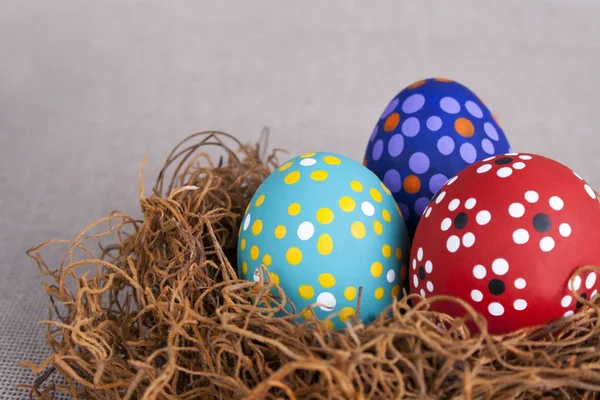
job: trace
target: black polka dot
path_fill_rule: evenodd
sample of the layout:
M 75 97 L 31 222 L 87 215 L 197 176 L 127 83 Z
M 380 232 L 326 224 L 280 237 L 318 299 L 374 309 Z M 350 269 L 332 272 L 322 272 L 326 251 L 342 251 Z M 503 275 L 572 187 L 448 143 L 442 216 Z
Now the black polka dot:
M 491 294 L 494 295 L 501 295 L 505 290 L 505 285 L 503 281 L 499 279 L 493 279 L 488 283 L 488 288 Z
M 418 273 L 421 280 L 424 280 L 426 276 L 424 267 L 422 266 L 420 267 L 419 268 Z
M 461 213 L 457 214 L 454 220 L 454 224 L 457 229 L 463 229 L 467 224 L 468 219 L 468 215 L 463 212 L 459 212 Z
M 512 162 L 512 158 L 508 157 L 503 157 L 493 161 L 496 163 L 494 164 L 501 165 L 507 164 L 511 162 Z
M 579 301 L 577 301 L 576 308 L 579 309 L 583 306 L 583 303 Z M 588 294 L 585 293 L 581 294 L 581 296 L 582 298 L 587 300 L 587 295 Z
M 541 213 L 539 213 L 534 216 L 533 221 L 534 228 L 539 232 L 545 232 L 549 230 L 551 226 L 551 221 L 547 214 Z

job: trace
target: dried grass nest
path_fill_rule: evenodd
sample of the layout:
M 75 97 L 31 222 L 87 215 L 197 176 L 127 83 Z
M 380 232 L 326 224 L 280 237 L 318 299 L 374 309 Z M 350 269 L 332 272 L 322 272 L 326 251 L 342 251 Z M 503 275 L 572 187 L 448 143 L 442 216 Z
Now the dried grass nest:
M 44 290 L 51 300 L 45 337 L 52 354 L 40 365 L 25 361 L 21 363 L 39 377 L 27 387 L 36 399 L 51 399 L 58 391 L 79 399 L 507 399 L 600 399 L 600 324 L 598 304 L 587 303 L 579 314 L 537 331 L 524 330 L 503 336 L 488 335 L 484 319 L 465 303 L 451 298 L 465 308 L 466 318 L 458 319 L 429 311 L 430 302 L 450 299 L 442 296 L 424 300 L 411 309 L 409 295 L 389 306 L 392 317 L 383 316 L 367 326 L 353 320 L 344 331 L 329 331 L 324 324 L 309 320 L 300 326 L 292 317 L 278 318 L 274 316 L 286 303 L 285 294 L 280 290 L 281 298 L 269 297 L 273 282 L 246 282 L 237 277 L 235 251 L 240 218 L 258 186 L 278 164 L 277 149 L 267 155 L 264 137 L 255 145 L 244 145 L 231 135 L 220 132 L 200 132 L 189 137 L 174 148 L 161 170 L 150 197 L 144 197 L 144 181 L 140 179 L 141 220 L 116 212 L 84 228 L 73 240 L 52 240 L 28 250 L 46 280 Z M 54 266 L 47 265 L 42 254 L 47 246 L 67 246 L 63 261 Z M 464 323 L 472 318 L 482 334 L 471 334 Z M 224 152 L 218 163 L 213 162 L 213 150 Z M 440 328 L 443 320 L 449 329 Z

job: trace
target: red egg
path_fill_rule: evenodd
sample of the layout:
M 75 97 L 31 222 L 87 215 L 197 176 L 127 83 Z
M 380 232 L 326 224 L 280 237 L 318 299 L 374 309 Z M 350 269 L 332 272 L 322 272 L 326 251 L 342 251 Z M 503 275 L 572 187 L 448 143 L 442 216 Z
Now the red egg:
M 469 166 L 447 182 L 434 197 L 426 209 L 417 228 L 411 252 L 410 291 L 425 297 L 435 295 L 451 295 L 469 302 L 477 312 L 486 317 L 490 334 L 506 333 L 525 327 L 545 324 L 561 317 L 572 315 L 581 305 L 572 294 L 569 278 L 577 268 L 587 265 L 600 266 L 600 204 L 594 191 L 582 178 L 566 166 L 540 155 L 521 153 L 511 153 L 489 158 Z M 575 278 L 573 287 L 583 298 L 590 299 L 597 295 L 600 283 L 594 271 L 585 271 Z M 454 303 L 444 301 L 431 304 L 434 310 L 457 316 L 465 315 L 464 309 Z

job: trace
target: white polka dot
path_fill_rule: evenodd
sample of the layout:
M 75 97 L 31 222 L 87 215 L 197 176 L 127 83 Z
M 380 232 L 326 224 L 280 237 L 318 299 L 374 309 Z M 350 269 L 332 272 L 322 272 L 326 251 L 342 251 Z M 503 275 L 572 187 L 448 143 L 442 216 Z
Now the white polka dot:
M 319 305 L 320 309 L 324 311 L 333 311 L 333 309 L 335 309 L 336 304 L 336 300 L 335 296 L 331 293 L 327 292 L 323 292 L 318 295 L 316 301 Z
M 413 275 L 413 284 L 417 289 L 418 287 L 419 281 L 417 275 Z
M 481 109 L 477 104 L 472 101 L 468 101 L 464 104 L 468 112 L 473 116 L 477 118 L 481 118 L 483 117 L 483 113 Z
M 521 228 L 514 231 L 512 237 L 513 235 L 513 241 L 517 244 L 524 244 L 528 242 L 529 238 L 529 234 L 527 230 Z
M 311 166 L 315 164 L 316 164 L 317 161 L 315 159 L 311 158 L 305 158 L 300 161 L 300 165 L 305 166 Z
M 423 249 L 421 248 L 419 248 L 417 252 L 417 260 L 420 261 L 423 259 Z
M 439 204 L 442 201 L 446 194 L 446 192 L 444 191 L 440 193 L 437 197 L 435 202 L 437 203 L 435 204 Z
M 517 278 L 514 282 L 514 284 L 515 288 L 520 289 L 524 289 L 526 286 L 526 280 L 522 278 Z
M 366 201 L 361 204 L 361 209 L 363 213 L 367 216 L 373 216 L 375 212 L 374 206 L 370 203 L 371 202 Z
M 460 200 L 458 199 L 454 199 L 449 203 L 448 208 L 450 211 L 454 211 L 458 208 L 460 204 Z
M 391 269 L 387 272 L 386 277 L 387 281 L 390 283 L 391 283 L 395 280 L 396 274 L 394 270 L 392 269 Z
M 515 310 L 520 311 L 521 311 L 527 308 L 527 302 L 523 299 L 518 299 L 514 301 L 513 306 Z
M 470 248 L 475 242 L 475 236 L 473 233 L 469 232 L 468 231 L 462 238 L 462 243 L 465 247 Z
M 570 306 L 572 302 L 572 297 L 569 295 L 567 295 L 562 298 L 560 303 L 563 308 L 566 308 Z
M 585 184 L 584 187 L 589 196 L 593 199 L 596 199 L 596 195 L 591 187 L 587 184 Z
M 598 294 L 598 290 L 594 290 L 590 296 L 590 300 L 594 300 L 597 294 Z
M 417 262 L 416 259 L 413 259 L 412 262 L 412 268 L 415 269 L 416 269 Z
M 428 207 L 425 213 L 425 218 L 428 218 L 430 215 L 432 211 L 432 208 L 430 207 Z
M 422 297 L 426 297 L 426 293 L 424 289 L 420 289 L 420 293 Z
M 564 206 L 564 202 L 563 201 L 560 197 L 556 196 L 552 196 L 549 200 L 549 204 L 551 208 L 557 211 L 561 210 Z
M 578 178 L 581 180 L 583 180 L 583 179 L 579 174 L 574 171 L 573 170 L 573 174 Z
M 518 203 L 513 203 L 509 206 L 508 211 L 510 216 L 514 218 L 519 218 L 523 216 L 525 212 L 525 208 L 522 204 Z
M 441 229 L 442 231 L 446 231 L 450 228 L 452 224 L 452 220 L 449 218 L 445 218 L 441 223 Z
M 308 221 L 303 221 L 299 226 L 297 230 L 297 235 L 300 240 L 308 240 L 313 236 L 314 232 L 314 227 L 312 223 Z
M 474 198 L 469 198 L 465 203 L 465 208 L 469 210 L 471 210 L 476 204 L 476 199 Z
M 503 154 L 506 156 L 514 156 L 518 155 L 518 153 L 514 153 L 511 152 Z
M 588 276 L 586 279 L 585 283 L 585 287 L 588 289 L 590 289 L 594 286 L 597 277 L 595 272 L 592 271 Z
M 504 314 L 504 308 L 501 304 L 496 302 L 493 302 L 488 305 L 488 310 L 491 315 L 496 316 L 500 316 Z
M 571 286 L 571 279 L 569 279 L 568 284 L 569 291 L 570 290 L 579 290 L 581 286 L 581 278 L 578 274 L 573 280 L 573 286 Z
M 536 191 L 530 190 L 525 193 L 525 200 L 530 203 L 536 203 L 539 199 L 539 195 Z
M 480 225 L 485 225 L 490 222 L 491 218 L 491 214 L 490 212 L 486 210 L 482 210 L 477 213 L 476 218 L 476 222 Z
M 457 236 L 453 235 L 448 238 L 446 245 L 448 251 L 452 253 L 456 252 L 459 249 L 460 245 L 460 240 Z
M 432 271 L 433 265 L 431 261 L 429 259 L 425 264 L 425 270 L 427 273 L 431 273 Z
M 445 97 L 440 100 L 440 106 L 442 110 L 450 114 L 457 114 L 460 110 L 460 104 L 453 98 L 449 97 Z
M 480 174 L 487 172 L 492 169 L 492 166 L 489 164 L 484 164 L 477 168 L 476 172 Z
M 434 288 L 433 283 L 430 281 L 429 280 L 426 284 L 427 289 L 429 292 L 433 292 Z
M 402 105 L 402 112 L 409 114 L 416 112 L 422 108 L 425 102 L 425 97 L 420 94 L 414 94 L 405 99 Z
M 476 265 L 473 269 L 473 276 L 477 279 L 484 279 L 487 274 L 486 268 L 482 265 Z
M 559 232 L 561 236 L 566 237 L 570 236 L 570 235 L 572 231 L 571 226 L 567 223 L 561 223 L 559 227 Z
M 491 160 L 495 158 L 497 156 L 490 156 L 483 160 L 483 162 L 486 162 Z
M 473 301 L 477 302 L 481 302 L 483 298 L 483 295 L 481 291 L 477 290 L 472 290 L 470 294 Z
M 513 164 L 512 167 L 517 170 L 521 170 L 525 168 L 526 166 L 526 164 L 522 162 L 517 162 Z
M 484 125 L 484 130 L 487 136 L 496 141 L 500 140 L 499 139 L 499 136 L 497 131 L 495 127 L 489 122 L 486 122 Z
M 545 237 L 540 240 L 539 246 L 540 244 L 540 249 L 544 252 L 548 252 L 552 250 L 555 246 L 555 241 L 550 237 Z
M 243 230 L 246 231 L 250 224 L 251 220 L 251 214 L 248 214 L 246 217 L 246 218 L 243 225 Z
M 453 177 L 448 180 L 447 184 L 448 186 L 453 184 L 458 178 L 457 174 L 456 176 Z
M 259 269 L 256 269 L 254 272 L 253 277 L 253 281 L 255 282 L 259 282 L 261 277 L 261 274 Z
M 564 314 L 565 319 L 566 318 L 567 318 L 573 315 L 574 313 L 574 311 L 570 310 L 568 311 Z
M 531 156 L 527 155 L 520 155 L 519 158 L 523 160 L 531 160 L 532 158 Z
M 501 178 L 505 178 L 511 175 L 513 171 L 510 167 L 501 167 L 497 172 L 497 176 Z
M 508 272 L 509 268 L 509 264 L 505 259 L 499 258 L 492 262 L 492 269 L 495 274 L 501 276 L 505 275 Z

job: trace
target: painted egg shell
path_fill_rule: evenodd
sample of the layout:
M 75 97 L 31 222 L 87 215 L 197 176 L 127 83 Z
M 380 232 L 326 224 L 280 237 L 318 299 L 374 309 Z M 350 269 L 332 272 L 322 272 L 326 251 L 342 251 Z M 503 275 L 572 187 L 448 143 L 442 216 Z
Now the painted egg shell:
M 561 317 L 571 315 L 581 306 L 572 295 L 569 278 L 578 268 L 588 265 L 600 266 L 600 204 L 594 191 L 582 178 L 564 165 L 540 155 L 509 153 L 481 161 L 463 170 L 444 185 L 426 209 L 415 235 L 411 252 L 410 291 L 426 296 L 442 294 L 458 297 L 470 303 L 476 311 L 487 318 L 489 331 L 494 334 L 506 333 L 520 328 L 545 324 Z M 574 279 L 573 287 L 583 298 L 592 299 L 598 292 L 600 281 L 594 271 L 585 271 Z M 449 302 L 433 302 L 433 309 L 457 316 L 464 314 L 464 310 Z
M 320 320 L 334 313 L 339 314 L 327 324 L 336 328 L 345 326 L 343 320 L 355 314 L 359 287 L 363 288 L 360 306 L 360 319 L 367 323 L 375 318 L 401 294 L 401 287 L 407 280 L 408 238 L 404 222 L 392 196 L 382 183 L 373 173 L 356 161 L 334 153 L 321 152 L 305 154 L 292 159 L 268 176 L 256 192 L 242 220 L 238 249 L 238 267 L 243 279 L 260 280 L 260 272 L 256 273 L 261 264 L 265 265 L 274 281 L 283 289 L 298 311 L 303 311 L 306 307 L 318 304 L 313 311 Z
M 491 113 L 478 97 L 462 84 L 442 78 L 434 78 L 416 82 L 401 91 L 387 106 L 374 129 L 366 150 L 365 165 L 379 177 L 393 194 L 402 212 L 411 239 L 424 210 L 431 198 L 448 179 L 475 162 L 494 155 L 510 152 L 509 144 L 502 130 Z

